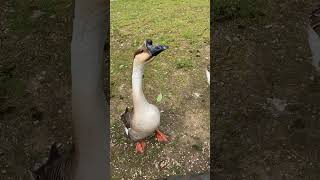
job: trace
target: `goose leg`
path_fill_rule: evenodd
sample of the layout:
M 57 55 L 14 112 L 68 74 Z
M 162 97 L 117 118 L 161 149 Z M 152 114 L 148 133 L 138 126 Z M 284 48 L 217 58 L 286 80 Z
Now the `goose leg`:
M 156 130 L 156 138 L 158 141 L 159 142 L 167 142 L 168 141 L 168 137 L 164 134 L 161 132 L 159 131 L 161 130 Z
M 137 142 L 136 145 L 136 152 L 139 153 L 143 153 L 144 152 L 145 144 L 143 140 L 141 140 Z

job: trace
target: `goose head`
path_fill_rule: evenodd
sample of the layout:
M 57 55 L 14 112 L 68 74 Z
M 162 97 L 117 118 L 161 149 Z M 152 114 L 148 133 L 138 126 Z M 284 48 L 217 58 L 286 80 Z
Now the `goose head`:
M 153 46 L 153 44 L 152 40 L 148 39 L 146 41 L 145 39 L 144 45 L 136 50 L 134 54 L 134 60 L 136 63 L 143 64 L 147 64 L 154 60 L 154 56 L 155 57 L 163 51 L 169 48 L 168 47 L 168 46 L 163 45 L 159 45 Z

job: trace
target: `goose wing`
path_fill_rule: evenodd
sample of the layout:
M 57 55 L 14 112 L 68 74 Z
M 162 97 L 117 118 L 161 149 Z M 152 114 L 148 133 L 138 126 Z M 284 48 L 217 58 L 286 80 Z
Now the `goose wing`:
M 122 114 L 121 115 L 121 119 L 127 129 L 131 128 L 131 122 L 133 118 L 133 108 L 126 107 L 126 109 L 124 113 Z
M 310 25 L 317 34 L 320 35 L 320 6 L 318 7 L 313 11 L 312 12 L 309 18 L 310 18 Z

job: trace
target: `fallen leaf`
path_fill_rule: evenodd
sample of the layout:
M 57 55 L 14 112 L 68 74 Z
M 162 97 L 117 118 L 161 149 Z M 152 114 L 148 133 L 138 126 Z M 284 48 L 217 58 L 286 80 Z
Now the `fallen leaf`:
M 160 93 L 157 97 L 157 99 L 156 97 L 157 102 L 161 102 L 161 101 L 163 97 L 162 93 Z

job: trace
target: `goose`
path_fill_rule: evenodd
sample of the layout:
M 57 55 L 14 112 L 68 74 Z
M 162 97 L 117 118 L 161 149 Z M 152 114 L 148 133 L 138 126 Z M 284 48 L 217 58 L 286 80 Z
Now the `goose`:
M 124 123 L 126 135 L 132 140 L 136 142 L 136 153 L 143 153 L 145 146 L 144 139 L 151 135 L 155 132 L 156 138 L 159 142 L 167 142 L 169 138 L 158 129 L 160 125 L 160 112 L 157 106 L 150 104 L 144 96 L 142 84 L 143 80 L 144 67 L 148 64 L 153 61 L 155 57 L 163 51 L 169 48 L 163 45 L 152 46 L 152 40 L 148 39 L 144 41 L 144 47 L 140 47 L 134 54 L 133 66 L 132 79 L 132 90 L 133 104 L 133 108 L 126 107 L 125 112 L 121 115 L 121 119 Z
M 307 28 L 308 37 L 309 45 L 310 48 L 312 53 L 312 65 L 317 69 L 315 70 L 320 71 L 320 6 L 313 11 L 312 12 L 309 18 L 310 19 L 310 23 L 308 27 Z
M 210 65 L 211 64 L 207 65 L 207 69 L 205 70 L 208 84 L 210 84 Z
M 103 0 L 83 1 L 85 0 L 73 0 L 74 10 L 73 27 L 71 47 L 71 66 L 72 88 L 72 112 L 73 134 L 72 138 L 73 144 L 71 150 L 64 153 L 60 154 L 55 143 L 51 147 L 48 160 L 38 168 L 30 171 L 31 179 L 38 180 L 68 180 L 109 179 L 108 170 L 110 166 L 109 163 L 108 144 L 108 132 L 106 99 L 104 93 L 104 57 L 105 55 L 104 48 L 107 32 L 107 19 L 108 5 L 107 1 Z
M 57 144 L 54 142 L 51 146 L 48 159 L 44 164 L 37 169 L 29 171 L 32 180 L 61 180 L 65 179 L 66 180 L 70 180 L 72 179 L 71 175 L 72 165 L 74 161 L 73 157 L 74 151 L 74 146 L 72 146 L 71 150 L 68 152 L 64 154 L 60 154 L 57 147 Z

